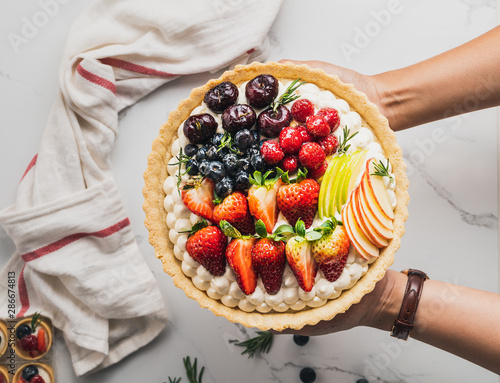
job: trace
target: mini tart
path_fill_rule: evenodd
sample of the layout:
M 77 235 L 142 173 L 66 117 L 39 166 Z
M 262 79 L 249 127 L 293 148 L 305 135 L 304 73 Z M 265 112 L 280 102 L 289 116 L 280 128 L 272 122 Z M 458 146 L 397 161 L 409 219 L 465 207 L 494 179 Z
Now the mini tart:
M 52 345 L 53 337 L 51 326 L 49 319 L 43 316 L 43 319 L 37 327 L 38 328 L 44 328 L 46 335 L 46 351 L 40 354 L 35 357 L 31 357 L 27 351 L 23 350 L 19 344 L 20 340 L 16 338 L 16 342 L 15 349 L 16 355 L 26 360 L 37 360 L 45 356 L 49 351 Z M 31 325 L 32 317 L 28 317 L 23 319 L 17 323 L 15 328 L 16 332 L 19 325 L 24 324 Z
M 1 336 L 0 343 L 0 358 L 4 355 L 7 349 L 8 345 L 8 336 L 6 324 L 2 321 L 0 319 L 0 338 Z
M 404 233 L 404 223 L 408 217 L 407 205 L 409 200 L 408 191 L 408 180 L 405 173 L 406 167 L 403 161 L 401 147 L 397 144 L 395 134 L 390 128 L 387 119 L 381 115 L 376 105 L 369 101 L 365 94 L 356 90 L 353 85 L 341 82 L 337 76 L 330 75 L 319 69 L 313 69 L 307 65 L 283 64 L 271 62 L 265 64 L 257 63 L 245 66 L 237 66 L 234 70 L 225 72 L 219 79 L 212 80 L 203 86 L 192 90 L 189 98 L 181 102 L 176 110 L 171 112 L 167 121 L 161 128 L 158 136 L 152 144 L 152 151 L 148 157 L 148 165 L 144 175 L 145 183 L 143 194 L 145 199 L 143 207 L 146 214 L 145 225 L 149 231 L 149 241 L 154 246 L 156 257 L 162 261 L 164 271 L 172 277 L 175 285 L 184 290 L 187 296 L 195 300 L 204 308 L 208 308 L 216 315 L 225 317 L 232 322 L 265 330 L 273 329 L 279 331 L 289 328 L 300 329 L 306 325 L 314 325 L 323 320 L 330 320 L 338 314 L 346 311 L 351 305 L 359 302 L 363 296 L 373 290 L 376 283 L 384 277 L 386 271 L 393 262 L 395 253 L 399 249 L 401 237 Z M 331 91 L 336 97 L 344 99 L 362 118 L 362 125 L 370 129 L 381 146 L 386 157 L 390 160 L 397 183 L 395 193 L 397 202 L 394 223 L 394 237 L 370 266 L 366 274 L 351 288 L 345 291 L 336 299 L 331 300 L 321 307 L 309 308 L 295 312 L 288 311 L 283 313 L 273 312 L 264 314 L 257 312 L 246 313 L 237 307 L 231 308 L 212 298 L 194 286 L 191 279 L 183 273 L 180 261 L 176 259 L 173 253 L 173 245 L 169 239 L 169 230 L 166 224 L 166 212 L 163 206 L 165 195 L 163 184 L 168 175 L 167 164 L 171 157 L 170 148 L 177 135 L 178 127 L 202 101 L 206 92 L 221 82 L 228 81 L 238 85 L 264 73 L 273 75 L 278 79 L 298 79 L 315 84 L 322 89 Z
M 10 376 L 8 372 L 7 367 L 3 365 L 0 365 L 0 376 L 3 376 L 4 380 L 5 383 L 9 383 L 10 381 Z
M 54 373 L 52 367 L 47 364 L 43 363 L 27 363 L 18 368 L 14 376 L 13 382 L 17 382 L 16 383 L 20 381 L 24 382 L 24 380 L 22 380 L 22 372 L 24 368 L 30 365 L 32 365 L 36 366 L 39 370 L 39 372 L 41 371 L 45 371 L 50 380 L 48 382 L 45 378 L 45 383 L 53 383 L 55 382 L 54 377 Z

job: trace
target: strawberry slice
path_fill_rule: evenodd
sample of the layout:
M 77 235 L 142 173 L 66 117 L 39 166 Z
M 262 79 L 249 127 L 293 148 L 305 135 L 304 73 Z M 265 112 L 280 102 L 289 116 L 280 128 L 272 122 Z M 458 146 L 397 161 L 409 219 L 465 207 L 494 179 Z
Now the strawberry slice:
M 268 233 L 272 233 L 273 230 L 278 218 L 279 212 L 276 199 L 278 189 L 283 184 L 280 178 L 281 174 L 279 171 L 277 177 L 270 179 L 266 178 L 272 173 L 269 171 L 263 175 L 257 170 L 250 178 L 250 182 L 252 185 L 248 191 L 248 204 L 250 213 L 258 220 L 261 219 L 264 223 Z
M 240 238 L 235 238 L 231 240 L 226 249 L 225 255 L 229 265 L 234 273 L 238 284 L 242 291 L 247 295 L 252 294 L 255 290 L 257 283 L 257 276 L 252 266 L 252 248 L 256 240 L 254 237 L 242 237 Z
M 38 343 L 37 348 L 38 351 L 41 352 L 45 352 L 46 350 L 46 333 L 44 328 L 42 327 L 40 327 L 38 331 L 37 338 Z
M 246 195 L 238 191 L 232 193 L 223 200 L 221 204 L 215 206 L 213 213 L 213 221 L 218 224 L 223 220 L 227 221 L 243 234 L 255 234 L 255 225 L 254 220 L 249 211 Z
M 214 186 L 213 182 L 205 178 L 201 179 L 197 178 L 194 178 L 190 180 L 191 181 L 182 187 L 181 197 L 184 204 L 192 213 L 212 221 L 213 217 L 214 203 L 213 204 L 214 195 L 213 190 Z
M 312 290 L 317 272 L 317 265 L 312 256 L 311 243 L 298 235 L 289 239 L 286 244 L 286 259 L 299 285 L 304 291 L 308 292 Z
M 252 260 L 252 264 L 255 271 L 260 276 L 266 290 L 269 294 L 273 295 L 278 293 L 281 287 L 283 274 L 285 267 L 285 246 L 283 242 L 265 238 L 261 238 L 253 246 L 251 252 Z

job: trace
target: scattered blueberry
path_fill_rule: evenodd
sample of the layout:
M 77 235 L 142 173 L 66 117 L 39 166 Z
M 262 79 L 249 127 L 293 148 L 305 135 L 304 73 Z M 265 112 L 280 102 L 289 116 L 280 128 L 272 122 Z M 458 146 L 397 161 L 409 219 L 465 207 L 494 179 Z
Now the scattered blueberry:
M 234 181 L 229 177 L 226 176 L 217 181 L 215 185 L 214 190 L 218 197 L 224 198 L 231 194 L 233 192 L 234 186 Z
M 191 144 L 187 144 L 184 149 L 184 154 L 190 157 L 192 157 L 197 153 L 198 149 L 199 148 L 195 145 Z
M 217 147 L 212 145 L 207 148 L 206 156 L 209 161 L 219 161 L 220 159 L 220 158 Z
M 206 160 L 202 160 L 198 165 L 198 169 L 201 174 L 201 175 L 206 176 L 208 171 L 209 163 L 210 162 Z
M 222 163 L 218 161 L 212 161 L 208 163 L 208 168 L 205 175 L 208 179 L 214 182 L 216 182 L 226 175 L 225 174 L 224 167 Z
M 307 344 L 309 340 L 309 336 L 297 335 L 297 334 L 293 336 L 293 342 L 299 346 L 303 346 Z
M 186 164 L 187 174 L 193 176 L 199 173 L 198 162 L 197 163 L 196 159 L 191 159 L 186 162 Z
M 27 382 L 28 382 L 35 376 L 39 374 L 39 370 L 38 370 L 37 366 L 33 365 L 27 365 L 22 371 L 22 378 Z
M 239 131 L 235 134 L 234 139 L 235 143 L 240 150 L 243 150 L 249 147 L 253 144 L 254 140 L 254 138 L 251 132 L 247 129 L 244 129 Z
M 368 380 L 367 380 L 363 378 L 361 379 L 359 379 L 355 382 L 358 383 L 369 383 Z
M 17 327 L 16 334 L 17 338 L 20 339 L 24 337 L 32 334 L 32 331 L 30 326 L 26 324 L 22 324 Z
M 300 371 L 300 375 L 299 375 L 301 382 L 306 383 L 313 383 L 316 379 L 316 375 L 315 371 L 311 368 L 309 367 L 305 367 Z
M 234 183 L 234 189 L 240 191 L 246 191 L 250 186 L 249 175 L 247 172 L 243 171 L 239 171 L 235 176 Z
M 200 163 L 202 162 L 202 161 L 207 159 L 206 153 L 207 155 L 207 149 L 204 147 L 200 148 L 199 148 L 197 152 L 195 157 L 199 164 Z

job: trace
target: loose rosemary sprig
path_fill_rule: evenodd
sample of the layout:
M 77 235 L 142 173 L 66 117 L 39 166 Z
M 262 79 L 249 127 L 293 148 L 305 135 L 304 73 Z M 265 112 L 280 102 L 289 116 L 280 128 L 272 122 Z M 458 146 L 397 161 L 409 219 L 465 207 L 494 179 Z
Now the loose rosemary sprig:
M 385 166 L 382 160 L 379 160 L 379 162 L 374 164 L 374 172 L 370 174 L 373 175 L 384 177 L 384 176 L 389 177 L 392 182 L 393 178 L 392 176 L 389 172 L 389 159 L 387 159 L 387 163 Z
M 242 342 L 240 342 L 237 340 L 231 340 L 228 342 L 233 343 L 237 346 L 243 347 L 246 349 L 240 354 L 243 355 L 247 354 L 249 358 L 253 358 L 254 354 L 258 351 L 264 353 L 268 353 L 272 345 L 273 339 L 273 333 L 266 331 L 260 331 L 256 333 L 259 335 Z
M 337 152 L 339 154 L 343 154 L 347 152 L 351 145 L 349 144 L 350 145 L 347 144 L 349 140 L 350 140 L 360 132 L 356 132 L 351 135 L 350 136 L 350 131 L 346 125 L 343 130 L 343 138 L 340 140 Z
M 179 378 L 175 378 L 173 379 L 169 377 L 168 380 L 169 378 L 169 383 L 179 383 L 181 380 L 180 376 Z
M 190 357 L 188 356 L 184 358 L 183 359 L 184 365 L 186 372 L 187 377 L 189 382 L 192 383 L 202 383 L 202 378 L 204 371 L 205 367 L 203 366 L 201 369 L 199 374 L 198 375 L 197 368 L 197 358 L 194 358 L 194 360 L 193 364 L 191 364 Z
M 307 82 L 303 81 L 299 83 L 300 79 L 300 78 L 291 82 L 282 95 L 270 105 L 275 113 L 277 109 L 280 105 L 284 105 L 293 101 L 299 98 L 300 96 L 296 94 L 292 94 L 301 86 Z

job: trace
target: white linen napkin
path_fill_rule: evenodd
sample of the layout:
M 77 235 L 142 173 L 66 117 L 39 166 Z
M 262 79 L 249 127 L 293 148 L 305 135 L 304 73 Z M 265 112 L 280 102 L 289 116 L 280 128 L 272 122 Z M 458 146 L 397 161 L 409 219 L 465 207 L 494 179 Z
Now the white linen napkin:
M 150 341 L 164 328 L 167 318 L 164 304 L 157 285 L 138 248 L 112 175 L 110 155 L 118 129 L 118 112 L 161 85 L 177 77 L 224 68 L 231 64 L 263 60 L 268 47 L 267 34 L 283 0 L 97 0 L 77 19 L 70 30 L 60 68 L 59 91 L 51 112 L 38 153 L 30 164 L 19 185 L 15 204 L 0 212 L 0 222 L 16 245 L 16 252 L 0 274 L 0 286 L 7 291 L 8 272 L 16 274 L 16 316 L 28 315 L 36 311 L 52 318 L 54 325 L 63 332 L 77 376 L 97 370 L 116 362 Z M 0 294 L 1 317 L 7 314 L 7 294 Z

